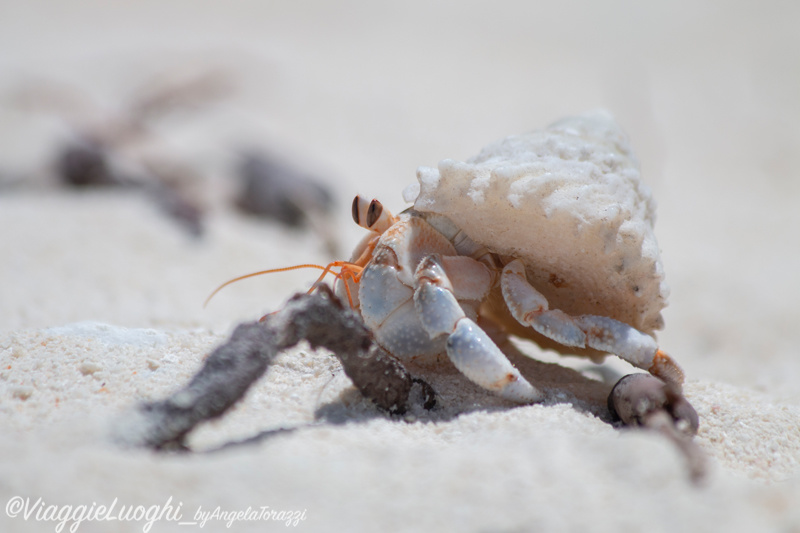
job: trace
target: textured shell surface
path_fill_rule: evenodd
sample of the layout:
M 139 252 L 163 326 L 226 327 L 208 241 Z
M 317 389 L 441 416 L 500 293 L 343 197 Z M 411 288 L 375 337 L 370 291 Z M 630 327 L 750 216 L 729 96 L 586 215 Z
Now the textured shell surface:
M 485 148 L 476 156 L 466 161 L 442 160 L 436 168 L 422 167 L 417 170 L 418 183 L 404 190 L 405 201 L 413 202 L 416 210 L 446 215 L 474 241 L 500 255 L 524 260 L 531 283 L 547 297 L 551 308 L 561 309 L 573 315 L 590 314 L 609 316 L 649 333 L 662 327 L 661 311 L 666 305 L 668 292 L 654 231 L 655 204 L 649 188 L 642 182 L 638 165 L 625 134 L 609 113 L 598 111 L 558 121 L 545 129 L 508 137 Z

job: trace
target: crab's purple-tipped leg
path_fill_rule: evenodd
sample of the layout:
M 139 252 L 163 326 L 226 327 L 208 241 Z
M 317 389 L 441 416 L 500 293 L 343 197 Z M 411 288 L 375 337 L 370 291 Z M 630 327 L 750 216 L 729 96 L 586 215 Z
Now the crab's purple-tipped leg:
M 455 367 L 474 383 L 512 401 L 523 403 L 539 402 L 544 396 L 524 378 L 483 330 L 467 316 L 456 298 L 456 292 L 442 264 L 442 259 L 434 254 L 425 258 L 419 265 L 415 274 L 415 284 L 414 303 L 424 328 L 433 339 L 447 334 L 446 352 Z M 459 265 L 450 265 L 451 269 L 486 269 L 480 263 L 462 257 Z M 491 278 L 487 277 L 486 291 L 491 284 Z M 464 290 L 483 290 L 473 286 Z

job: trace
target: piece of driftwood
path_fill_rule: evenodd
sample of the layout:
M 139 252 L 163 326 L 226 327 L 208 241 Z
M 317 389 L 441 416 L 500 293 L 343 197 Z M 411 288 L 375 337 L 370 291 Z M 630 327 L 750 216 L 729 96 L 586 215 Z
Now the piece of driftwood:
M 276 356 L 284 350 L 305 339 L 313 349 L 322 347 L 331 351 L 341 362 L 345 372 L 362 394 L 382 409 L 394 414 L 403 414 L 408 408 L 412 386 L 417 383 L 422 387 L 424 406 L 429 409 L 435 405 L 434 391 L 427 383 L 411 376 L 400 362 L 373 342 L 372 336 L 357 313 L 342 304 L 326 285 L 319 285 L 312 294 L 297 294 L 281 310 L 266 316 L 259 322 L 241 324 L 235 330 L 230 339 L 213 351 L 201 369 L 187 385 L 164 400 L 143 404 L 136 409 L 142 416 L 142 427 L 136 432 L 135 443 L 159 449 L 184 447 L 185 437 L 198 423 L 221 416 L 244 396 L 249 387 L 265 373 Z

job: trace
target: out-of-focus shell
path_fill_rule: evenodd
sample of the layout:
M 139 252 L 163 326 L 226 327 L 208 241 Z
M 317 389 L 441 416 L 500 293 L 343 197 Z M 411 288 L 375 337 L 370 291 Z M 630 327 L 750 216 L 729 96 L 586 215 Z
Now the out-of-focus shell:
M 476 242 L 501 255 L 524 259 L 530 282 L 546 296 L 551 306 L 573 315 L 592 314 L 612 317 L 648 333 L 663 326 L 661 311 L 665 306 L 668 293 L 657 243 L 654 235 L 655 203 L 648 188 L 641 180 L 638 166 L 625 135 L 610 115 L 603 111 L 558 121 L 545 129 L 507 138 L 486 147 L 475 157 L 465 162 L 447 159 L 440 162 L 437 169 L 422 167 L 417 171 L 418 183 L 407 188 L 403 195 L 418 211 L 439 213 L 448 217 Z

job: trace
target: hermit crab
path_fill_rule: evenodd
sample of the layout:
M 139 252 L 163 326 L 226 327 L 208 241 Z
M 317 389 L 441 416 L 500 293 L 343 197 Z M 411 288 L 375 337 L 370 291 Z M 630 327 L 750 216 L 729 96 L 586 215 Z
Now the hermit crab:
M 348 263 L 341 263 L 336 292 L 357 308 L 380 346 L 402 360 L 444 354 L 471 382 L 517 402 L 536 402 L 543 397 L 511 364 L 475 320 L 496 322 L 506 331 L 562 353 L 584 355 L 600 361 L 609 352 L 649 372 L 679 390 L 684 375 L 676 363 L 658 347 L 651 333 L 663 324 L 659 311 L 665 306 L 667 291 L 653 232 L 654 204 L 642 181 L 623 133 L 607 114 L 597 113 L 561 121 L 542 131 L 511 137 L 491 145 L 468 162 L 442 161 L 438 169 L 420 168 L 418 174 L 419 185 L 409 187 L 403 195 L 415 205 L 395 217 L 378 202 L 355 197 L 353 220 L 370 231 Z
M 144 406 L 151 419 L 145 441 L 156 447 L 180 441 L 197 421 L 222 414 L 262 374 L 277 353 L 303 339 L 333 351 L 359 390 L 389 412 L 403 412 L 413 383 L 422 384 L 428 409 L 436 402 L 431 386 L 407 374 L 403 362 L 445 357 L 471 382 L 516 403 L 543 401 L 545 395 L 520 373 L 486 331 L 487 325 L 565 354 L 584 355 L 598 362 L 611 353 L 650 373 L 622 379 L 609 396 L 609 410 L 628 424 L 662 428 L 669 425 L 672 437 L 687 441 L 698 429 L 697 414 L 682 395 L 683 372 L 658 346 L 652 334 L 664 324 L 660 313 L 666 304 L 667 290 L 653 229 L 655 204 L 640 175 L 625 135 L 608 114 L 598 112 L 559 121 L 546 129 L 507 138 L 488 146 L 467 162 L 443 160 L 436 169 L 422 167 L 417 171 L 418 182 L 404 190 L 404 198 L 414 205 L 395 216 L 378 201 L 356 196 L 351 208 L 354 221 L 369 231 L 348 260 L 317 267 L 336 276 L 333 291 L 319 283 L 315 294 L 294 296 L 283 309 L 263 317 L 260 324 L 240 325 L 229 343 L 217 349 L 190 384 L 167 400 Z

